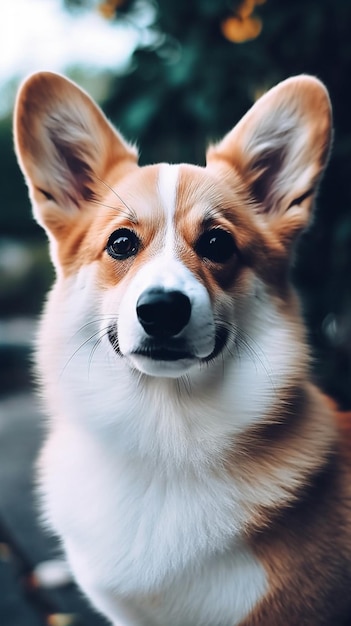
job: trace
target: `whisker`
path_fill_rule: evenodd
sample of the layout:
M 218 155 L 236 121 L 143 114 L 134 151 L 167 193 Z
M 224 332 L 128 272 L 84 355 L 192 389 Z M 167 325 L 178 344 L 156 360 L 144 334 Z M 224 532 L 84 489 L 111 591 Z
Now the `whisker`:
M 104 335 L 104 334 L 108 332 L 109 327 L 108 327 L 101 329 L 102 328 L 99 329 L 91 335 L 83 342 L 82 342 L 69 358 L 62 370 L 60 374 L 60 377 L 62 377 L 65 371 L 78 352 L 87 345 L 90 341 L 96 337 L 102 332 L 102 336 L 100 337 L 101 341 Z
M 98 200 L 92 198 L 91 203 L 111 209 L 115 211 L 119 211 L 119 208 L 115 206 L 109 205 Z
M 182 398 L 184 393 L 190 398 L 191 398 L 192 394 L 192 387 L 191 383 L 190 378 L 186 373 L 185 375 L 181 377 L 182 378 L 176 380 L 176 392 L 178 396 L 178 398 Z
M 242 332 L 237 335 L 237 340 L 239 341 L 239 345 L 245 349 L 246 353 L 251 359 L 251 361 L 255 364 L 257 373 L 258 369 L 258 363 L 259 363 L 266 375 L 269 381 L 275 394 L 277 391 L 276 386 L 273 379 L 272 374 L 272 370 L 270 366 L 269 361 L 266 355 L 258 345 L 256 341 L 253 338 L 246 334 L 247 335 L 247 339 L 243 336 Z M 255 349 L 252 345 L 252 342 L 257 348 L 259 349 Z M 260 356 L 259 351 L 263 356 L 263 358 Z
M 118 316 L 115 314 L 103 314 L 86 323 L 79 328 L 72 336 L 72 340 L 75 337 L 85 329 L 89 326 L 94 325 L 95 325 L 101 321 L 108 320 L 110 319 L 115 322 L 116 321 Z
M 102 342 L 103 338 L 107 333 L 103 332 L 105 333 L 100 337 L 97 340 L 92 348 L 92 349 L 89 356 L 88 367 L 88 380 L 90 380 L 90 371 L 93 359 L 94 356 L 97 350 L 100 346 Z
M 233 349 L 235 349 L 235 356 L 240 359 L 243 352 L 247 355 L 255 366 L 257 373 L 259 364 L 261 366 L 266 375 L 269 380 L 273 390 L 276 394 L 276 387 L 272 377 L 272 371 L 269 365 L 269 360 L 257 342 L 247 333 L 236 327 L 232 328 L 230 324 L 224 320 L 220 320 L 221 325 L 226 328 L 229 335 L 229 339 L 233 340 L 227 344 L 226 349 L 232 357 L 234 354 Z
M 103 180 L 101 179 L 97 176 L 95 176 L 95 178 L 113 193 L 119 200 L 124 206 L 127 210 L 127 215 L 131 222 L 136 223 L 137 225 L 138 221 L 136 213 L 133 208 L 129 206 L 117 192 L 115 189 L 114 189 Z M 114 209 L 118 210 L 117 208 Z

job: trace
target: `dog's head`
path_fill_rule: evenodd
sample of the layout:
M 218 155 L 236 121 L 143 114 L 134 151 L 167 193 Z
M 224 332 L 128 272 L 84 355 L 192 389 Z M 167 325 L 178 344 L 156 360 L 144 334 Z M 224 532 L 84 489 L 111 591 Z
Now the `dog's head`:
M 267 334 L 279 314 L 289 320 L 293 306 L 288 285 L 288 267 L 294 240 L 308 222 L 317 186 L 328 156 L 331 132 L 331 114 L 328 96 L 322 84 L 314 78 L 302 76 L 286 80 L 263 96 L 225 138 L 207 151 L 207 167 L 162 164 L 138 167 L 136 151 L 111 126 L 100 110 L 84 92 L 66 78 L 50 73 L 37 73 L 24 83 L 18 95 L 15 117 L 15 138 L 18 157 L 28 184 L 36 218 L 48 233 L 60 288 L 67 296 L 70 289 L 80 290 L 69 306 L 77 308 L 77 329 L 95 321 L 99 328 L 89 330 L 92 339 L 100 332 L 109 355 L 148 375 L 177 377 L 205 363 L 222 362 L 242 346 L 253 350 L 258 331 Z M 84 290 L 89 293 L 85 300 L 81 295 Z

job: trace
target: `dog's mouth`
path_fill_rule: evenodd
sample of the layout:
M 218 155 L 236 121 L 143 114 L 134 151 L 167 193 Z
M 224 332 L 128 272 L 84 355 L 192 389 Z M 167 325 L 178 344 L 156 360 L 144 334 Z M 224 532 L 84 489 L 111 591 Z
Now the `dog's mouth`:
M 184 360 L 194 360 L 195 356 L 189 352 L 184 350 L 174 348 L 170 348 L 159 346 L 147 345 L 140 349 L 133 351 L 133 355 L 149 358 L 155 361 L 163 361 L 170 362 Z
M 222 353 L 226 346 L 229 337 L 229 333 L 227 329 L 222 326 L 219 326 L 216 331 L 215 341 L 215 345 L 214 349 L 210 355 L 202 359 L 203 362 L 209 362 L 213 360 Z
M 120 349 L 119 344 L 116 326 L 115 324 L 110 324 L 108 328 L 107 336 L 113 349 L 117 355 L 118 356 L 122 357 L 123 355 Z
M 226 346 L 229 334 L 226 328 L 221 326 L 216 329 L 215 345 L 214 349 L 208 356 L 200 358 L 185 347 L 184 342 L 178 342 L 174 340 L 166 345 L 154 340 L 150 340 L 144 341 L 140 347 L 132 352 L 132 355 L 143 357 L 156 362 L 170 362 L 195 360 L 207 363 L 213 360 L 222 353 Z M 121 357 L 124 356 L 120 349 L 118 339 L 116 324 L 111 324 L 108 330 L 108 338 L 112 347 L 117 355 Z

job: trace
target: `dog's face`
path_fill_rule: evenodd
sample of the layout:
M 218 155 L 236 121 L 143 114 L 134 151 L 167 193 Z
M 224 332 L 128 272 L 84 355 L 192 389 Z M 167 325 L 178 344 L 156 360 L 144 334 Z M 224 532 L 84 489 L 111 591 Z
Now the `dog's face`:
M 107 353 L 142 373 L 162 377 L 175 377 L 233 357 L 244 344 L 250 351 L 250 341 L 256 342 L 261 315 L 265 317 L 264 333 L 269 329 L 270 317 L 281 316 L 288 327 L 292 314 L 288 283 L 289 255 L 296 236 L 307 224 L 315 191 L 328 154 L 331 122 L 330 106 L 325 88 L 314 78 L 300 77 L 286 81 L 261 98 L 235 128 L 217 145 L 208 149 L 206 169 L 185 164 L 138 167 L 136 153 L 109 124 L 101 112 L 85 93 L 63 77 L 41 72 L 25 82 L 18 96 L 15 131 L 17 153 L 28 183 L 36 217 L 48 232 L 62 297 L 73 287 L 76 292 L 77 329 L 95 323 L 90 329 L 91 338 L 101 337 Z

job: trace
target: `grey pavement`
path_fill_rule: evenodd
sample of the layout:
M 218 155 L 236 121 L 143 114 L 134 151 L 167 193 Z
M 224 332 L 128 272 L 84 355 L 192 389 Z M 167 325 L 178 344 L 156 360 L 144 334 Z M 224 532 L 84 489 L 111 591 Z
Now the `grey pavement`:
M 76 626 L 106 626 L 106 622 L 92 611 L 85 600 L 72 582 L 47 588 L 33 584 L 33 571 L 39 563 L 62 557 L 57 541 L 42 530 L 38 522 L 38 513 L 33 489 L 34 481 L 34 465 L 43 436 L 42 423 L 39 407 L 34 395 L 31 391 L 24 391 L 5 397 L 0 397 L 0 626 L 38 626 L 62 624 Z

